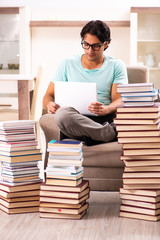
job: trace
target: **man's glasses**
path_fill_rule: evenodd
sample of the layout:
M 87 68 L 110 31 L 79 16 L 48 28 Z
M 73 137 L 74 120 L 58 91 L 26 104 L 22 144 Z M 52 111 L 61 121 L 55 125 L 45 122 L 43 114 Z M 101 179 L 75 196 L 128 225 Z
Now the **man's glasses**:
M 102 44 L 94 43 L 96 44 L 90 44 L 86 42 L 83 40 L 82 39 L 81 44 L 83 48 L 88 50 L 91 46 L 92 50 L 97 51 L 99 51 L 102 46 L 106 43 L 106 41 Z

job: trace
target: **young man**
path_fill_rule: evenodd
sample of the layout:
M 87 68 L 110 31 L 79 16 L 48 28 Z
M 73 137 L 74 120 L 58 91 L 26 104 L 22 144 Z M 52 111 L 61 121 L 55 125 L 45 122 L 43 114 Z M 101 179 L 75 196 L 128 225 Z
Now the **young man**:
M 117 107 L 121 104 L 121 99 L 120 94 L 117 93 L 117 88 L 118 84 L 124 84 L 128 82 L 126 68 L 123 62 L 117 59 L 106 56 L 103 53 L 107 48 L 111 40 L 110 37 L 110 29 L 104 22 L 97 20 L 88 22 L 83 28 L 81 32 L 81 44 L 84 50 L 84 54 L 81 56 L 76 56 L 64 60 L 60 65 L 55 75 L 53 80 L 49 85 L 43 100 L 44 108 L 51 114 L 55 114 L 55 120 L 62 133 L 71 138 L 82 140 L 84 141 L 86 145 L 93 145 L 102 142 L 109 142 L 114 140 L 116 136 L 116 133 L 113 121 Z M 96 82 L 98 87 L 98 101 L 90 103 L 88 109 L 93 113 L 97 114 L 97 116 L 83 116 L 76 110 L 70 107 L 62 108 L 54 102 L 54 81 L 65 81 L 88 82 Z

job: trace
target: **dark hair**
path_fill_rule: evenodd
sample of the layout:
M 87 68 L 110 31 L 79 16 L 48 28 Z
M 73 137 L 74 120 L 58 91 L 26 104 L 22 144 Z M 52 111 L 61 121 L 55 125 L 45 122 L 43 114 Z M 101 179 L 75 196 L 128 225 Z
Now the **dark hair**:
M 111 40 L 110 37 L 110 29 L 107 25 L 107 24 L 99 20 L 94 20 L 96 21 L 91 21 L 86 24 L 82 29 L 80 34 L 82 39 L 83 40 L 86 34 L 89 33 L 89 34 L 94 35 L 95 35 L 103 44 L 106 40 L 109 44 Z

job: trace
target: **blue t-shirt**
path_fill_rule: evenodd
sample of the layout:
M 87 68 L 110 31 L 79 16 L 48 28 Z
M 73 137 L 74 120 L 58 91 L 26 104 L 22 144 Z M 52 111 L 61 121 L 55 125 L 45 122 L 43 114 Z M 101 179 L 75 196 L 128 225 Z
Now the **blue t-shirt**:
M 98 99 L 98 101 L 104 104 L 105 105 L 107 105 L 111 103 L 111 92 L 112 84 L 118 83 L 119 84 L 124 84 L 128 83 L 128 79 L 127 75 L 126 66 L 121 60 L 107 56 L 104 55 L 104 60 L 103 64 L 100 68 L 96 69 L 86 69 L 82 66 L 81 59 L 82 56 L 73 56 L 72 58 L 68 58 L 62 61 L 58 68 L 56 73 L 52 81 L 54 82 L 57 81 L 83 82 L 90 82 L 97 83 Z

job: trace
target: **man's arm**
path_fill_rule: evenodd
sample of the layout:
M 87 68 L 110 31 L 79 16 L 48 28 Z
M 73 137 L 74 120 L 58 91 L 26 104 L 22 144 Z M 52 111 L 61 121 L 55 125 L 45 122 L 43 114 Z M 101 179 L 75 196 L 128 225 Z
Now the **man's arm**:
M 54 102 L 54 86 L 53 82 L 50 82 L 50 83 L 45 94 L 43 98 L 43 108 L 47 110 L 48 112 L 48 113 L 52 114 L 56 112 L 56 111 L 60 106 Z

